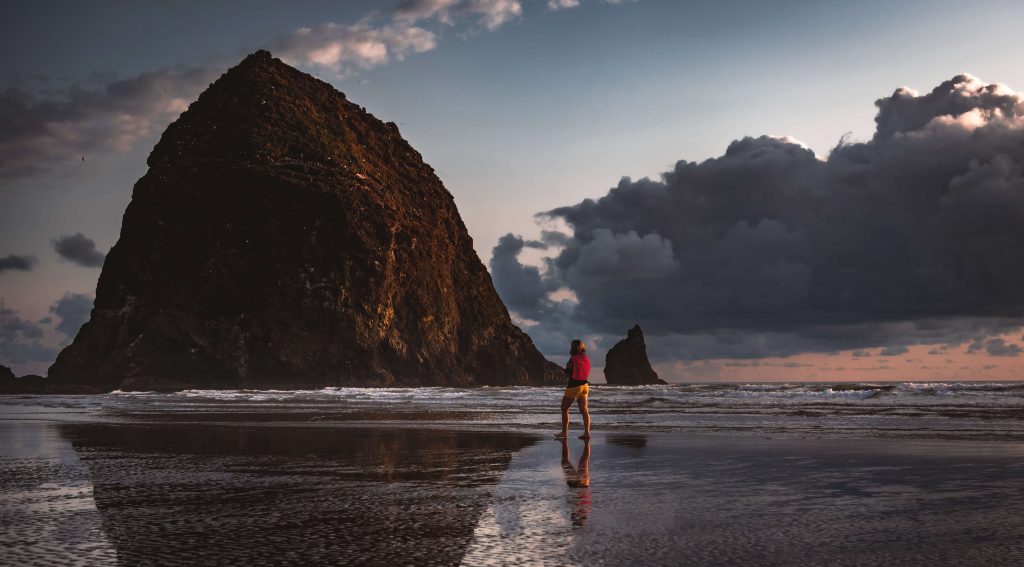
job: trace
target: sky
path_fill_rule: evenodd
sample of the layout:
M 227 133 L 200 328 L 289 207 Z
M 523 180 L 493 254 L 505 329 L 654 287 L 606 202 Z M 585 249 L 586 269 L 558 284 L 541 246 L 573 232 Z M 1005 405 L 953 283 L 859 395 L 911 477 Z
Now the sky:
M 276 2 L 6 2 L 0 8 L 0 297 L 0 361 L 20 373 L 42 373 L 87 318 L 105 252 L 116 242 L 132 185 L 145 171 L 145 158 L 165 127 L 219 74 L 257 48 L 330 82 L 384 121 L 394 121 L 451 190 L 479 253 L 514 317 L 548 357 L 560 362 L 571 338 L 585 338 L 597 365 L 634 322 L 643 326 L 654 367 L 669 381 L 1018 379 L 1024 376 L 1024 270 L 1016 259 L 1024 228 L 1023 69 L 1016 61 L 1024 45 L 1016 28 L 1024 7 L 1017 2 L 693 2 L 646 0 L 449 0 Z

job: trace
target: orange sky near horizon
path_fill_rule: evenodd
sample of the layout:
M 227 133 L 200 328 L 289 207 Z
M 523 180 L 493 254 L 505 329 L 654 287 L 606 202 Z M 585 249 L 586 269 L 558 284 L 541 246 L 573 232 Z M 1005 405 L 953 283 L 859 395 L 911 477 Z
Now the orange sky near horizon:
M 970 342 L 955 346 L 927 345 L 908 346 L 906 353 L 895 355 L 882 355 L 883 348 L 841 351 L 837 353 L 815 353 L 781 357 L 745 360 L 723 359 L 653 364 L 654 368 L 664 380 L 671 382 L 795 382 L 810 381 L 833 382 L 914 381 L 1005 381 L 1024 380 L 1024 357 L 1016 354 L 995 356 L 983 351 L 969 352 Z M 1024 338 L 1018 332 L 999 336 L 1006 344 L 1024 348 Z

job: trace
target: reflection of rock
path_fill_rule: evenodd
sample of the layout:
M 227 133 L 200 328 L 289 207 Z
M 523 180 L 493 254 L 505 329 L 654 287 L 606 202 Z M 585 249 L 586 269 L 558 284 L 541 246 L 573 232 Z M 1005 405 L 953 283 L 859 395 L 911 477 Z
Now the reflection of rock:
M 148 159 L 149 171 L 136 183 L 119 238 L 103 265 L 91 318 L 50 369 L 50 378 L 111 388 L 174 390 L 189 386 L 212 388 L 365 385 L 538 385 L 564 382 L 559 367 L 545 360 L 525 333 L 514 326 L 474 248 L 452 197 L 433 170 L 401 136 L 395 123 L 382 123 L 332 87 L 261 52 L 251 55 L 216 81 L 166 130 Z
M 626 338 L 620 341 L 607 352 L 604 371 L 608 385 L 629 385 L 666 384 L 651 367 L 646 351 L 645 343 L 642 331 L 639 325 L 635 325 L 628 333 Z
M 71 444 L 61 436 L 55 424 L 43 419 L 14 419 L 9 414 L 0 420 L 0 537 L 3 553 L 0 564 L 7 566 L 52 565 L 81 565 L 96 566 L 117 565 L 116 551 L 106 538 L 102 528 L 102 518 L 94 503 L 88 468 L 78 457 Z
M 492 502 L 493 492 L 513 453 L 535 442 L 526 435 L 420 429 L 370 429 L 162 424 L 158 425 L 112 425 L 82 424 L 61 428 L 91 471 L 95 499 L 108 538 L 116 546 L 119 560 L 126 564 L 255 564 L 259 563 L 379 565 L 418 564 L 459 565 L 481 514 Z

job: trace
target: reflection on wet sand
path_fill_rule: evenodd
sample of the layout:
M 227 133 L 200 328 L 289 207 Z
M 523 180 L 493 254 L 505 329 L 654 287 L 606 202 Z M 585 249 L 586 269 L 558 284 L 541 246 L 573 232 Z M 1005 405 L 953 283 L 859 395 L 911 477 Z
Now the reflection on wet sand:
M 613 445 L 638 449 L 643 449 L 647 444 L 647 439 L 644 435 L 638 434 L 616 434 L 615 433 L 607 435 L 607 443 Z
M 116 552 L 103 531 L 100 514 L 95 505 L 87 468 L 78 458 L 71 445 L 58 434 L 56 427 L 45 423 L 27 421 L 7 422 L 0 420 L 0 565 L 115 565 L 117 558 Z
M 584 527 L 591 508 L 590 477 L 590 444 L 589 439 L 584 441 L 582 453 L 576 468 L 572 465 L 569 446 L 567 439 L 561 439 L 562 452 L 561 465 L 568 485 L 572 490 L 569 495 L 570 503 L 570 516 L 574 527 Z
M 552 439 L 542 441 L 515 454 L 495 491 L 494 499 L 489 509 L 483 513 L 463 562 L 466 566 L 487 565 L 573 565 L 584 535 L 591 528 L 588 524 L 592 506 L 590 482 L 591 443 L 568 439 Z M 578 461 L 574 461 L 573 453 L 580 450 Z M 600 446 L 601 434 L 595 434 Z
M 516 434 L 406 429 L 275 427 L 166 424 L 128 425 L 80 424 L 61 428 L 89 469 L 105 533 L 116 548 L 119 561 L 128 564 L 263 564 L 267 563 L 366 564 L 459 564 L 482 511 L 490 504 L 493 488 L 514 452 L 535 442 L 533 437 Z
M 1018 518 L 1024 503 L 1024 451 L 1019 443 L 963 443 L 938 440 L 838 440 L 701 437 L 668 433 L 596 432 L 590 444 L 517 434 L 409 428 L 314 426 L 302 424 L 62 423 L 0 419 L 0 564 L 225 564 L 700 565 L 1024 565 L 1024 528 Z

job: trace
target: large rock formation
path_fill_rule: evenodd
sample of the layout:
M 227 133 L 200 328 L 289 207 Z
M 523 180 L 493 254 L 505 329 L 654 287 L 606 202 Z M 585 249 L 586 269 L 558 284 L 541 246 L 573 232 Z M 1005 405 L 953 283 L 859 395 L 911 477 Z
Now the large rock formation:
M 527 335 L 514 326 L 473 246 L 452 198 L 434 172 L 401 136 L 395 123 L 382 123 L 329 85 L 259 51 L 220 77 L 166 130 L 148 158 L 149 171 L 136 183 L 117 244 L 109 252 L 101 274 L 91 318 L 48 371 L 52 379 L 114 388 L 255 387 L 301 387 L 335 385 L 497 385 L 562 383 L 560 368 L 544 359 Z
M 637 385 L 666 384 L 651 367 L 647 354 L 643 333 L 638 324 L 629 330 L 625 339 L 621 340 L 607 352 L 604 372 L 608 385 Z

